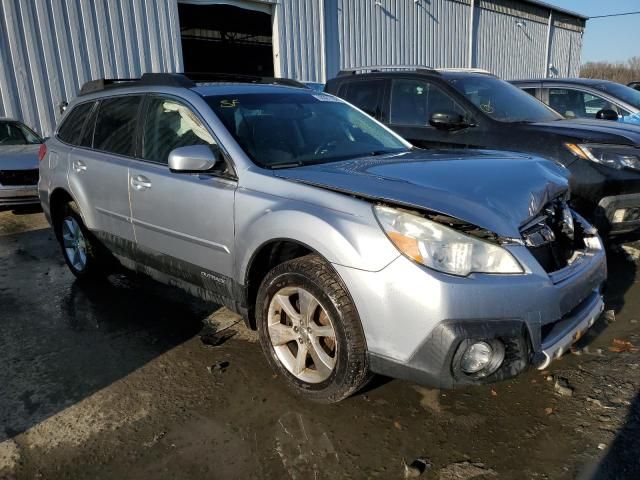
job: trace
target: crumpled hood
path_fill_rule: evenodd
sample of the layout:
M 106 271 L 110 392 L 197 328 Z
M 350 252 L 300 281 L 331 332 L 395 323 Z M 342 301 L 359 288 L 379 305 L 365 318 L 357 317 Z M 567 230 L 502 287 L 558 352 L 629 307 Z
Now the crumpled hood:
M 22 170 L 39 169 L 38 153 L 41 144 L 30 144 L 28 145 L 0 145 L 0 170 Z
M 287 169 L 275 170 L 276 176 L 338 191 L 411 207 L 429 210 L 452 216 L 507 237 L 520 238 L 519 227 L 538 214 L 544 205 L 568 189 L 567 170 L 558 164 L 539 158 L 494 151 L 425 151 L 418 150 L 402 154 L 372 157 Z
M 637 124 L 600 120 L 579 119 L 581 120 L 563 120 L 526 124 L 526 129 L 548 134 L 560 134 L 574 137 L 584 142 L 618 144 L 640 146 L 640 129 Z

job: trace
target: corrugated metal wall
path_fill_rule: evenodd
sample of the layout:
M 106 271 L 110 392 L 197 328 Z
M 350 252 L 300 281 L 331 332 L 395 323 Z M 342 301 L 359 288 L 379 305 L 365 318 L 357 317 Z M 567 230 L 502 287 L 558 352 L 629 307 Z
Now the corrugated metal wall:
M 503 78 L 512 79 L 539 77 L 544 74 L 548 27 L 548 9 L 545 17 L 526 10 L 520 11 L 517 7 L 522 5 L 506 5 L 506 1 L 496 5 L 485 0 L 477 6 L 474 13 L 475 31 L 473 46 L 473 65 L 478 68 L 485 69 Z
M 280 63 L 280 76 L 312 81 L 324 81 L 325 71 L 324 60 L 325 56 L 324 37 L 324 6 L 322 0 L 282 0 L 274 6 L 274 20 L 277 24 L 277 49 L 275 61 Z
M 177 0 L 0 0 L 0 115 L 21 119 L 46 136 L 53 131 L 59 101 L 73 98 L 84 81 L 102 77 L 137 77 L 148 71 L 183 71 Z M 466 67 L 469 60 L 470 0 L 263 0 L 258 3 L 247 1 L 246 5 L 273 9 L 275 29 L 274 44 L 276 68 L 280 75 L 319 82 L 332 77 L 342 68 L 386 64 L 417 64 L 438 67 Z M 545 75 L 548 20 L 549 10 L 517 0 L 475 0 L 474 27 L 473 66 L 487 69 L 505 78 L 540 77 Z M 555 13 L 548 58 L 557 70 L 553 74 L 573 76 L 579 73 L 584 21 Z
M 552 29 L 550 56 L 549 62 L 552 67 L 550 70 L 550 76 L 559 77 L 575 77 L 580 75 L 581 56 L 583 37 L 581 32 L 574 29 L 569 29 L 554 25 Z
M 0 116 L 19 118 L 44 135 L 50 135 L 53 131 L 60 101 L 73 98 L 83 83 L 91 79 L 106 77 L 117 78 L 139 77 L 143 72 L 158 71 L 176 72 L 182 70 L 182 53 L 176 0 L 3 0 L 0 6 Z
M 330 78 L 341 68 L 371 65 L 424 65 L 436 67 L 469 67 L 470 0 L 324 0 L 325 8 L 326 56 L 327 74 Z M 547 47 L 550 9 L 518 0 L 474 0 L 472 66 L 486 69 L 504 78 L 543 77 L 547 67 Z M 581 33 L 584 29 L 584 21 L 560 15 L 562 21 L 554 22 L 551 38 L 550 55 L 563 69 L 573 75 L 579 74 L 579 61 L 582 43 Z M 335 46 L 330 42 L 337 31 Z
M 466 67 L 469 24 L 469 0 L 435 0 L 415 2 L 411 0 L 382 0 L 374 1 L 352 0 L 338 0 L 335 4 L 337 9 L 336 21 L 339 38 L 340 68 L 345 68 L 369 65 L 383 65 L 388 64 L 403 65 L 424 65 L 438 67 Z M 336 71 L 328 71 L 331 76 Z

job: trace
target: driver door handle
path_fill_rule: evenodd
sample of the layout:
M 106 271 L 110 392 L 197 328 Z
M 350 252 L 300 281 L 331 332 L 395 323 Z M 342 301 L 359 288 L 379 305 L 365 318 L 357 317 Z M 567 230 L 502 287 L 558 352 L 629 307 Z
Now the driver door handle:
M 131 178 L 131 185 L 134 189 L 139 191 L 146 190 L 151 188 L 152 184 L 148 178 L 142 175 L 136 175 Z
M 79 160 L 73 160 L 72 165 L 73 170 L 77 173 L 79 173 L 87 170 L 87 166 L 86 165 L 83 161 Z

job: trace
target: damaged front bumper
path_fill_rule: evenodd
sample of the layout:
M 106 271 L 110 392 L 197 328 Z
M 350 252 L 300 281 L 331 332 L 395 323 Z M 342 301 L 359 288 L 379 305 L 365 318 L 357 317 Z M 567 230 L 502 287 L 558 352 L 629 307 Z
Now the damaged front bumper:
M 547 368 L 552 361 L 559 358 L 578 340 L 582 337 L 587 330 L 591 327 L 600 316 L 604 310 L 604 303 L 601 295 L 599 291 L 594 291 L 588 298 L 579 305 L 569 314 L 558 321 L 543 326 L 543 340 L 540 353 L 533 360 L 536 367 L 540 370 Z
M 369 272 L 336 265 L 336 269 L 346 283 L 360 314 L 368 345 L 371 369 L 377 373 L 442 388 L 493 382 L 512 377 L 531 366 L 543 368 L 560 355 L 593 324 L 603 307 L 600 289 L 606 278 L 605 254 L 601 247 L 587 250 L 572 265 L 552 274 L 545 272 L 524 245 L 507 247 L 526 269 L 524 275 L 498 275 L 474 274 L 464 278 L 439 273 L 416 264 L 401 256 L 380 272 Z M 464 347 L 475 341 L 497 341 L 504 345 L 504 359 L 497 370 L 486 376 L 468 375 L 462 371 L 460 361 Z

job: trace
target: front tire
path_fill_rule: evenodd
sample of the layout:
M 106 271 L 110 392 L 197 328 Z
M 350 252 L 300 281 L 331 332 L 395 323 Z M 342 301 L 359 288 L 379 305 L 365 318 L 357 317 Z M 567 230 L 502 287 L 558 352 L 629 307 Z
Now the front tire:
M 333 268 L 317 255 L 309 255 L 282 263 L 268 273 L 258 291 L 256 306 L 256 317 L 261 346 L 271 366 L 299 396 L 320 403 L 335 403 L 351 395 L 364 386 L 370 378 L 366 342 L 356 308 L 343 283 Z
M 101 280 L 106 278 L 110 272 L 105 252 L 101 252 L 101 247 L 90 232 L 85 226 L 76 203 L 70 202 L 63 207 L 63 210 L 54 225 L 56 236 L 60 244 L 65 261 L 71 272 L 80 280 Z

